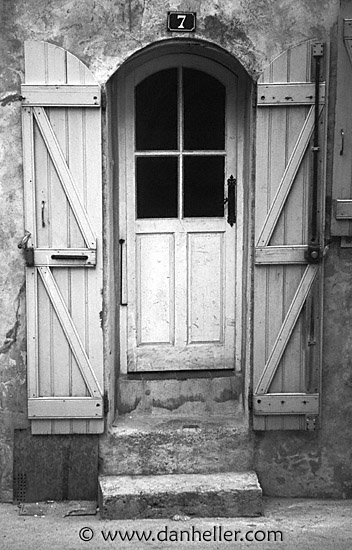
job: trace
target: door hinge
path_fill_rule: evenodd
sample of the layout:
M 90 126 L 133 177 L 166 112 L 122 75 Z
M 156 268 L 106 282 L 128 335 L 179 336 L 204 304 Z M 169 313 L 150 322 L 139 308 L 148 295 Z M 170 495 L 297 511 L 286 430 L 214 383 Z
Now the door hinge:
M 109 411 L 109 402 L 108 393 L 106 390 L 104 393 L 103 399 L 104 411 L 104 415 L 107 415 Z
M 248 396 L 248 411 L 252 411 L 253 407 L 253 395 L 252 391 L 249 391 Z

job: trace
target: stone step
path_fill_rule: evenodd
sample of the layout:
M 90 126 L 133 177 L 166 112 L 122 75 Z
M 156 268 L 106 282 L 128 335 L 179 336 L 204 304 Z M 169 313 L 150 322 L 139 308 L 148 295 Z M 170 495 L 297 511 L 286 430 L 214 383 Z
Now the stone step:
M 100 440 L 100 474 L 105 475 L 152 475 L 175 474 L 208 474 L 212 473 L 248 471 L 253 469 L 252 460 L 253 455 L 251 438 L 248 432 L 248 426 L 243 424 L 238 418 L 221 416 L 203 417 L 145 417 L 132 416 L 119 419 L 115 427 Z
M 183 474 L 148 476 L 99 476 L 99 506 L 101 519 L 124 519 L 171 518 L 176 515 L 184 515 L 194 517 L 254 517 L 262 514 L 262 491 L 257 476 L 255 472 L 237 472 L 233 473 L 201 474 Z

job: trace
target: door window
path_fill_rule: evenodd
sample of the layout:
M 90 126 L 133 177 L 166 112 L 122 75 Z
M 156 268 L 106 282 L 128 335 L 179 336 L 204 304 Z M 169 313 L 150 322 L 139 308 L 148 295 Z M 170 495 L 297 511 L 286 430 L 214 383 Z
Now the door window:
M 192 68 L 179 67 L 165 69 L 151 75 L 137 85 L 135 93 L 135 158 L 137 199 L 136 204 L 136 219 L 153 218 L 224 217 L 225 141 L 225 118 L 226 88 L 220 81 L 206 73 Z

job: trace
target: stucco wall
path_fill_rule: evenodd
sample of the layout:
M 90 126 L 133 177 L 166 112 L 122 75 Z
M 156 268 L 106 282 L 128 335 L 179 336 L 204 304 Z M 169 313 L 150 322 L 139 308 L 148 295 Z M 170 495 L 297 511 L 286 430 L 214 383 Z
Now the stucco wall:
M 104 83 L 131 54 L 153 42 L 170 38 L 165 26 L 167 10 L 193 10 L 197 12 L 198 28 L 193 37 L 213 42 L 235 55 L 254 79 L 269 60 L 290 46 L 307 38 L 327 39 L 334 34 L 339 7 L 338 0 L 202 0 L 171 2 L 163 0 L 36 0 L 1 0 L 0 5 L 2 20 L 0 26 L 0 98 L 7 98 L 1 103 L 0 217 L 0 500 L 11 499 L 13 430 L 27 427 L 26 410 L 24 264 L 17 244 L 24 232 L 21 157 L 20 103 L 17 98 L 23 73 L 23 41 L 29 39 L 44 40 L 58 44 L 70 51 L 87 64 L 100 82 Z M 352 259 L 343 257 L 336 242 L 327 260 L 325 311 L 324 376 L 322 429 L 318 435 L 304 434 L 297 435 L 280 433 L 257 435 L 257 467 L 263 478 L 265 491 L 272 493 L 350 495 L 351 461 L 349 457 L 351 438 L 350 428 L 352 375 L 349 358 L 352 344 L 349 328 L 352 318 L 348 305 L 352 300 L 349 278 Z M 338 303 L 346 304 L 343 315 Z

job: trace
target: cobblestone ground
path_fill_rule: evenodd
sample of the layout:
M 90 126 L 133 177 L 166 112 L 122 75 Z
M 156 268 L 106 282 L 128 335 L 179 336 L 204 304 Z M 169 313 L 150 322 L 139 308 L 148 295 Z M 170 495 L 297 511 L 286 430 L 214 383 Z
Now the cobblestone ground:
M 91 549 L 98 550 L 112 548 L 154 549 L 191 548 L 207 549 L 230 548 L 292 549 L 313 550 L 352 550 L 352 501 L 334 501 L 287 499 L 265 499 L 265 515 L 258 518 L 216 518 L 202 519 L 177 516 L 160 520 L 145 520 L 101 521 L 93 506 L 82 502 L 48 503 L 40 503 L 36 505 L 26 505 L 21 509 L 13 504 L 0 504 L 0 550 L 62 550 Z

